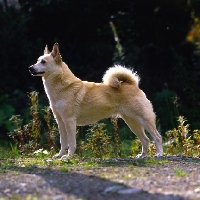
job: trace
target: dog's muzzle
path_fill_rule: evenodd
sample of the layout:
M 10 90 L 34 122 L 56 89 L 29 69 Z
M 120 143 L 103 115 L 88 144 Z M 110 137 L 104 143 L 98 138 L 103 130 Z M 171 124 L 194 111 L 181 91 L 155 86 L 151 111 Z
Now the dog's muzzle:
M 29 72 L 33 75 L 38 75 L 46 73 L 44 72 L 38 72 L 34 69 L 34 65 L 33 65 L 29 67 L 28 66 Z

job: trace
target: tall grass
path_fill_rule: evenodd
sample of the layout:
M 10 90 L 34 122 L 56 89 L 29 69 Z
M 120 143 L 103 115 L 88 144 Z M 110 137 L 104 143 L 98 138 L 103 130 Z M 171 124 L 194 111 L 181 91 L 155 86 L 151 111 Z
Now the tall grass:
M 179 116 L 178 120 L 178 126 L 172 130 L 167 131 L 166 134 L 168 140 L 167 144 L 166 153 L 169 154 L 177 155 L 192 156 L 196 156 L 200 157 L 200 130 L 195 130 L 191 131 L 189 128 L 189 124 L 188 124 L 186 119 L 182 116 Z
M 31 119 L 29 123 L 27 124 L 23 124 L 23 120 L 19 115 L 15 115 L 10 118 L 10 119 L 16 127 L 14 130 L 8 133 L 8 136 L 13 139 L 14 142 L 18 149 L 21 154 L 27 153 L 38 150 L 44 146 L 48 149 L 55 149 L 57 148 L 56 141 L 56 135 L 58 135 L 58 130 L 55 124 L 56 123 L 52 123 L 52 115 L 50 111 L 49 107 L 44 107 L 46 108 L 42 109 L 44 112 L 43 116 L 43 120 L 46 122 L 46 126 L 42 126 L 42 121 L 39 115 L 43 112 L 39 109 L 38 100 L 38 92 L 33 91 L 35 92 L 32 92 L 28 93 L 28 97 L 30 101 L 30 111 Z M 45 145 L 45 141 L 44 138 L 47 138 L 48 143 Z
M 7 134 L 13 139 L 14 143 L 10 147 L 12 154 L 12 156 L 17 157 L 20 155 L 26 155 L 31 154 L 44 156 L 53 154 L 58 148 L 57 140 L 59 136 L 59 131 L 49 107 L 44 107 L 43 109 L 39 109 L 38 100 L 38 92 L 32 92 L 27 95 L 30 100 L 30 111 L 31 119 L 28 124 L 23 124 L 23 119 L 18 115 L 13 116 L 9 119 L 14 123 L 16 127 L 13 131 Z M 85 136 L 85 138 L 79 138 L 79 129 L 77 129 L 77 149 L 76 154 L 80 157 L 86 156 L 103 158 L 108 157 L 128 157 L 137 155 L 141 150 L 141 142 L 137 139 L 130 141 L 121 141 L 118 132 L 118 122 L 117 118 L 112 118 L 113 131 L 107 131 L 105 123 L 97 123 L 89 127 Z M 178 121 L 177 127 L 166 132 L 166 142 L 164 148 L 165 154 L 169 155 L 196 156 L 200 157 L 200 130 L 189 130 L 189 125 L 183 116 L 179 116 L 177 121 Z M 156 149 L 155 144 L 151 141 L 149 148 L 148 155 L 151 156 L 155 155 Z

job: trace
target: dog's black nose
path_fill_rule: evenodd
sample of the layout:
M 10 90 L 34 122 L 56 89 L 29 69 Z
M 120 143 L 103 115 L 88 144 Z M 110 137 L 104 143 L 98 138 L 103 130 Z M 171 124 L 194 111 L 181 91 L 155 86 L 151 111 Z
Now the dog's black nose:
M 32 72 L 34 71 L 34 65 L 30 65 L 32 66 L 28 67 L 29 71 Z
M 29 67 L 28 68 L 30 73 L 33 73 L 34 71 L 33 65 Z

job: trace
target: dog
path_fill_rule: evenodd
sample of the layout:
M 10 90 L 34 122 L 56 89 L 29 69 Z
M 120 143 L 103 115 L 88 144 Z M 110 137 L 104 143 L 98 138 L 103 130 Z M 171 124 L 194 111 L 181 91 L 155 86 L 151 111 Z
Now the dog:
M 159 157 L 163 155 L 162 138 L 156 128 L 155 121 L 155 114 L 151 102 L 147 99 L 145 94 L 139 87 L 139 76 L 130 69 L 118 65 L 110 68 L 105 73 L 102 83 L 98 83 L 83 81 L 76 77 L 62 60 L 59 50 L 59 44 L 55 43 L 51 52 L 49 51 L 47 46 L 45 47 L 44 54 L 38 58 L 37 63 L 29 67 L 30 73 L 35 76 L 42 76 L 45 91 L 49 100 L 51 108 L 59 128 L 61 148 L 59 153 L 52 158 L 62 158 L 60 159 L 70 158 L 74 155 L 76 148 L 76 126 L 81 126 L 93 123 L 101 119 L 117 115 L 122 118 L 131 130 L 140 139 L 142 146 L 142 152 L 136 157 L 145 157 L 147 153 L 149 143 L 149 139 L 146 135 L 144 129 L 149 132 L 155 142 L 157 151 L 155 156 Z M 66 149 L 69 152 L 66 154 Z

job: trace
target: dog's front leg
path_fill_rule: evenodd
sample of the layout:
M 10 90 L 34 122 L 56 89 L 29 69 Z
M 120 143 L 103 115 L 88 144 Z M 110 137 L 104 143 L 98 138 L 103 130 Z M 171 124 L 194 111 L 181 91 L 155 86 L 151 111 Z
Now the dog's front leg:
M 67 156 L 65 155 L 62 156 L 61 159 L 64 159 L 73 157 L 74 154 L 76 149 L 76 120 L 73 118 L 69 118 L 71 119 L 67 119 L 65 122 L 65 126 L 67 133 L 68 143 L 68 147 L 69 147 Z
M 52 157 L 55 158 L 60 158 L 64 155 L 66 154 L 66 150 L 68 147 L 67 133 L 65 127 L 65 125 L 62 119 L 59 114 L 55 112 L 53 113 L 56 113 L 55 116 L 58 126 L 60 135 L 60 140 L 61 148 L 59 154 L 58 154 Z

